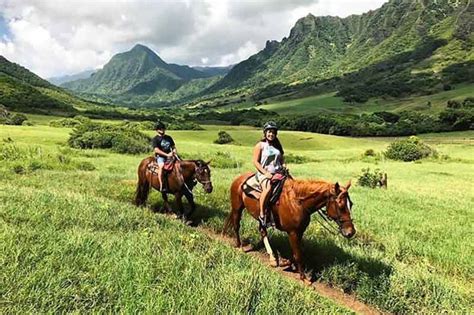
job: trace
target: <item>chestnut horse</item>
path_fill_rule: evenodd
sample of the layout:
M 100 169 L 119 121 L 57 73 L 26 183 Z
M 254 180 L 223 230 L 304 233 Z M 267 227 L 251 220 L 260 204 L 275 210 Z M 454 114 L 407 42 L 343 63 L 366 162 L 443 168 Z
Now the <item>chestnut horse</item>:
M 349 196 L 350 181 L 345 187 L 322 180 L 296 180 L 288 178 L 285 183 L 279 201 L 271 209 L 274 219 L 276 228 L 288 234 L 294 260 L 301 279 L 305 280 L 302 258 L 301 244 L 303 235 L 310 222 L 310 215 L 326 207 L 324 214 L 327 218 L 336 222 L 342 235 L 347 238 L 351 238 L 356 232 L 351 217 L 351 209 L 352 203 Z M 257 220 L 259 215 L 259 201 L 249 197 L 242 191 L 242 184 L 253 174 L 247 173 L 236 178 L 231 185 L 231 211 L 225 223 L 224 232 L 232 228 L 235 233 L 237 247 L 242 247 L 239 231 L 242 213 L 245 208 Z M 261 229 L 261 235 L 272 265 L 278 267 L 278 260 L 274 255 L 268 240 L 266 229 Z
M 196 181 L 202 184 L 204 189 L 207 193 L 211 193 L 213 189 L 211 178 L 211 172 L 209 168 L 209 162 L 205 162 L 201 160 L 182 160 L 175 163 L 173 170 L 168 176 L 168 192 L 162 194 L 164 202 L 163 208 L 170 213 L 171 210 L 169 206 L 167 193 L 174 193 L 178 209 L 178 216 L 182 217 L 186 221 L 196 208 L 192 192 L 193 187 L 196 185 Z M 135 198 L 135 205 L 140 206 L 146 203 L 148 197 L 150 186 L 159 191 L 160 186 L 158 176 L 152 173 L 147 169 L 149 164 L 154 161 L 155 157 L 149 157 L 142 160 L 138 168 L 138 180 Z M 185 214 L 182 199 L 183 194 L 190 205 L 190 211 Z

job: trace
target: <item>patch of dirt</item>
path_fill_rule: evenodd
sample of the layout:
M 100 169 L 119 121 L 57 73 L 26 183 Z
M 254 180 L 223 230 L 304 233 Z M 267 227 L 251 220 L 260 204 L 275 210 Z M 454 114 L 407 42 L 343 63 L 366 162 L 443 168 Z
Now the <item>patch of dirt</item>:
M 347 294 L 342 291 L 321 282 L 316 282 L 310 283 L 301 281 L 297 272 L 293 272 L 291 268 L 283 267 L 275 267 L 277 268 L 270 267 L 269 258 L 267 254 L 252 250 L 254 251 L 248 251 L 247 253 L 260 260 L 262 264 L 284 276 L 292 279 L 303 285 L 313 288 L 318 294 L 331 300 L 337 304 L 345 307 L 359 314 L 366 314 L 370 315 L 379 314 L 388 314 L 362 302 L 358 301 L 354 295 Z M 212 230 L 198 226 L 197 229 L 212 238 L 224 243 L 234 246 L 234 241 L 231 237 L 221 234 L 219 234 Z M 235 250 L 240 250 L 236 248 Z

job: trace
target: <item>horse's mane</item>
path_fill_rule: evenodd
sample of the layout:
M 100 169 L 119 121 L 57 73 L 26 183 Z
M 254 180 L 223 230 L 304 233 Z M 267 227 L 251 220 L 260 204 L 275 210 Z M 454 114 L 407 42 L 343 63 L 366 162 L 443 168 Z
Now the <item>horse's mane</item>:
M 182 162 L 188 163 L 192 163 L 198 166 L 199 167 L 205 166 L 207 163 L 204 161 L 200 159 L 193 160 L 189 159 L 185 159 L 187 160 L 182 160 Z
M 323 180 L 302 180 L 290 179 L 286 181 L 286 183 L 290 189 L 295 195 L 295 197 L 303 198 L 315 192 L 320 191 L 329 190 L 333 185 L 333 183 Z

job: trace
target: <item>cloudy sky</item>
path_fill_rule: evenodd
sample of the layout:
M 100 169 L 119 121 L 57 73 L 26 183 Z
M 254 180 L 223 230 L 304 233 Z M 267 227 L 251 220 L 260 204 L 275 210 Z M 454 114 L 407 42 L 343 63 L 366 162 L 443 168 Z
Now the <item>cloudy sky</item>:
M 192 65 L 226 65 L 236 63 L 261 50 L 268 39 L 279 40 L 288 35 L 296 20 L 310 13 L 317 15 L 335 15 L 343 17 L 353 14 L 359 14 L 380 7 L 386 0 L 197 0 L 131 0 L 125 1 L 99 0 L 0 0 L 0 54 L 12 61 L 20 64 L 45 78 L 67 74 L 73 74 L 86 70 L 100 68 L 116 53 L 128 50 L 138 42 L 148 46 L 156 52 L 167 62 Z

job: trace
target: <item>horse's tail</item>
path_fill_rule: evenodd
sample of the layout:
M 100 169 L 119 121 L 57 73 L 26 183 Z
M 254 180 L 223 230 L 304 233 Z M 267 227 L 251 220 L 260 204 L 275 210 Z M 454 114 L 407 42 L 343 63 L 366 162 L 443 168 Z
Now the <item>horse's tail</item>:
M 150 189 L 150 184 L 146 176 L 146 165 L 145 160 L 139 165 L 138 172 L 138 179 L 137 186 L 135 194 L 135 200 L 134 205 L 138 206 L 144 205 L 147 200 Z
M 242 197 L 242 187 L 241 189 L 242 182 L 248 177 L 240 176 L 234 180 L 231 186 L 230 193 L 231 207 L 231 211 L 225 221 L 222 233 L 225 234 L 229 233 L 230 230 L 237 231 L 240 227 L 240 221 L 242 216 L 242 212 L 244 208 Z

